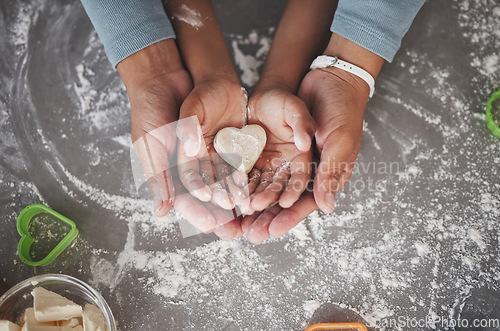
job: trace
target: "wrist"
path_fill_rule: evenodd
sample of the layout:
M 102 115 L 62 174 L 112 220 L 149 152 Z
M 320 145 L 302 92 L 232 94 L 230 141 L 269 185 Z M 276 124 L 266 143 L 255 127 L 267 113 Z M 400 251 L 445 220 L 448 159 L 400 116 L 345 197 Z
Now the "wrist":
M 376 79 L 384 62 L 384 59 L 359 45 L 337 34 L 333 33 L 331 37 L 330 41 L 323 54 L 330 56 L 336 56 L 340 59 L 353 64 L 365 70 L 375 79 Z
M 269 74 L 263 73 L 257 84 L 253 90 L 253 94 L 261 93 L 272 90 L 280 90 L 284 91 L 288 93 L 294 94 L 296 93 L 297 87 L 295 83 L 288 80 L 286 76 L 279 75 L 275 74 Z
M 215 77 L 225 77 L 230 80 L 240 82 L 224 37 L 217 20 L 214 10 L 210 1 L 194 1 L 190 6 L 189 10 L 196 14 L 196 17 L 200 20 L 198 25 L 194 26 L 179 19 L 177 13 L 185 11 L 185 1 L 181 0 L 172 0 L 166 2 L 166 9 L 167 13 L 172 19 L 172 23 L 177 36 L 176 40 L 184 63 L 192 78 L 194 85 L 211 80 Z
M 208 53 L 204 53 L 201 50 L 199 54 L 205 54 L 205 56 L 197 57 L 188 61 L 187 59 L 189 71 L 192 77 L 194 85 L 197 85 L 203 82 L 217 79 L 221 79 L 240 84 L 239 79 L 233 64 L 230 58 L 224 59 L 219 59 L 213 54 L 208 54 L 212 51 L 208 50 Z
M 124 59 L 117 65 L 117 69 L 127 89 L 141 85 L 145 82 L 157 76 L 175 72 L 184 69 L 175 41 L 172 39 L 166 39 L 150 45 L 140 50 Z

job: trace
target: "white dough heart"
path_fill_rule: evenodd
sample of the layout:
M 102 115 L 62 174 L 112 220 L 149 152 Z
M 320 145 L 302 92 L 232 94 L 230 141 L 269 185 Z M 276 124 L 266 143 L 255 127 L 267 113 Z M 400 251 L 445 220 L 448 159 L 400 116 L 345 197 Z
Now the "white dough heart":
M 260 125 L 246 125 L 241 129 L 233 127 L 222 128 L 216 135 L 214 141 L 214 147 L 217 152 L 227 163 L 241 171 L 249 173 L 262 153 L 265 147 L 267 139 L 265 130 Z

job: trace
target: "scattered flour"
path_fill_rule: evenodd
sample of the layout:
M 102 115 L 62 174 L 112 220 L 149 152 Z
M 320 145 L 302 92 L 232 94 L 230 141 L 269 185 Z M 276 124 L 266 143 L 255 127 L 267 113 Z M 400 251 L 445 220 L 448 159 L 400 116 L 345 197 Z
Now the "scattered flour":
M 415 242 L 415 247 L 417 251 L 417 253 L 420 257 L 424 256 L 429 252 L 429 248 L 427 244 L 428 243 L 422 242 Z
M 304 302 L 303 307 L 306 313 L 311 317 L 314 313 L 322 304 L 321 302 L 314 300 L 309 300 Z
M 20 9 L 20 13 L 17 19 L 18 21 L 16 25 L 16 29 L 13 30 L 11 36 L 11 41 L 14 45 L 19 46 L 19 45 L 26 46 L 28 39 L 28 35 L 31 24 L 32 16 L 31 10 L 29 7 Z
M 353 175 L 352 182 L 378 179 L 384 189 L 373 191 L 353 185 L 337 195 L 337 212 L 331 215 L 316 211 L 286 236 L 257 246 L 250 245 L 245 238 L 226 242 L 205 237 L 183 240 L 177 224 L 181 217 L 175 210 L 160 220 L 151 215 L 151 202 L 139 199 L 125 188 L 121 195 L 98 185 L 106 176 L 95 182 L 76 175 L 75 165 L 82 165 L 82 159 L 66 159 L 61 156 L 49 130 L 42 128 L 32 131 L 33 143 L 51 157 L 46 159 L 50 174 L 67 198 L 85 206 L 96 205 L 112 212 L 114 216 L 101 221 L 125 226 L 123 249 L 107 251 L 81 237 L 73 252 L 86 258 L 80 266 L 84 278 L 106 295 L 125 329 L 146 329 L 153 319 L 177 318 L 180 313 L 214 323 L 226 318 L 240 329 L 263 329 L 273 323 L 281 329 L 299 328 L 324 303 L 332 303 L 357 313 L 372 326 L 383 320 L 400 316 L 459 317 L 473 289 L 488 286 L 499 289 L 500 265 L 490 262 L 498 260 L 498 246 L 499 188 L 496 175 L 489 167 L 499 164 L 498 141 L 482 132 L 483 118 L 472 113 L 482 111 L 482 102 L 499 79 L 497 50 L 488 48 L 493 42 L 491 30 L 498 31 L 499 6 L 493 9 L 494 15 L 485 15 L 492 6 L 488 1 L 455 1 L 465 40 L 472 45 L 471 64 L 479 73 L 469 86 L 478 91 L 478 100 L 464 96 L 454 77 L 454 69 L 441 65 L 418 49 L 401 53 L 393 65 L 405 67 L 416 75 L 403 82 L 417 95 L 403 94 L 404 89 L 382 76 L 378 83 L 382 88 L 367 108 L 369 129 L 360 153 L 360 162 L 382 157 L 383 148 L 392 149 L 404 166 L 397 171 L 381 174 L 364 170 Z M 73 80 L 68 83 L 68 95 L 75 104 L 76 112 L 67 112 L 64 119 L 69 123 L 80 118 L 82 129 L 77 137 L 87 138 L 98 131 L 98 140 L 81 142 L 90 151 L 99 150 L 99 165 L 130 144 L 127 97 L 122 85 L 116 83 L 117 73 L 100 76 L 94 61 L 106 61 L 96 34 L 92 32 L 81 64 L 73 65 Z M 48 200 L 33 183 L 20 181 L 14 172 L 26 168 L 17 141 L 21 139 L 8 122 L 12 116 L 2 95 L 0 121 L 2 144 L 11 148 L 17 159 L 7 158 L 7 151 L 0 164 L 0 185 L 6 208 L 19 208 L 27 202 Z M 242 82 L 249 87 L 256 82 L 273 35 L 272 30 L 263 34 L 253 31 L 246 36 L 230 35 L 235 61 L 242 73 Z M 20 9 L 11 30 L 10 41 L 16 48 L 12 53 L 23 53 L 36 15 L 29 9 Z M 127 313 L 133 304 L 128 296 L 139 302 L 159 301 L 161 306 L 137 326 Z M 186 8 L 182 20 L 198 28 L 202 17 Z M 117 173 L 127 168 L 123 158 L 117 158 L 112 165 Z M 115 84 L 108 88 L 96 88 L 103 76 Z M 410 121 L 403 131 L 396 123 Z M 15 264 L 7 266 L 19 271 L 22 266 Z M 26 83 L 21 76 L 18 86 Z M 94 174 L 91 167 L 83 172 Z M 63 133 L 71 140 L 70 131 Z M 398 111 L 391 114 L 386 108 Z
M 190 8 L 187 5 L 183 4 L 178 10 L 177 12 L 173 13 L 172 18 L 186 23 L 190 25 L 198 30 L 200 28 L 204 26 L 202 19 L 201 14 Z
M 482 234 L 476 229 L 473 228 L 469 229 L 469 235 L 470 239 L 474 241 L 483 252 L 486 248 L 486 245 L 482 238 Z
M 484 69 L 488 75 L 492 75 L 499 71 L 500 69 L 500 59 L 498 54 L 491 54 L 484 57 Z
M 248 87 L 254 87 L 259 78 L 261 68 L 264 62 L 266 56 L 269 51 L 272 40 L 272 36 L 274 32 L 274 29 L 270 28 L 266 34 L 259 35 L 254 29 L 248 36 L 236 35 L 230 35 L 232 48 L 234 56 L 235 63 L 242 73 L 240 78 L 242 83 Z M 251 52 L 246 52 L 245 49 L 254 50 Z
M 500 7 L 495 6 L 496 1 L 487 1 L 462 0 L 457 2 L 460 11 L 459 16 L 459 24 L 463 28 L 463 35 L 468 41 L 474 45 L 474 51 L 470 54 L 472 58 L 472 65 L 478 69 L 482 74 L 490 76 L 486 78 L 495 83 L 495 72 L 500 71 L 500 62 L 498 56 L 498 40 L 500 37 L 500 21 L 499 17 Z

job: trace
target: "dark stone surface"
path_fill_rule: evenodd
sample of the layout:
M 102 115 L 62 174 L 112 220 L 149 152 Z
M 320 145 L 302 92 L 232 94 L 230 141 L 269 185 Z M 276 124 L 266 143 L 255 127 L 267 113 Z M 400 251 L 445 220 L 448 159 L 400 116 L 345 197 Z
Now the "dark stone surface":
M 46 273 L 64 273 L 78 277 L 100 290 L 111 306 L 121 330 L 302 330 L 311 323 L 353 320 L 382 325 L 390 319 L 407 318 L 422 320 L 436 315 L 444 319 L 500 318 L 499 191 L 500 140 L 487 131 L 483 117 L 486 100 L 499 85 L 498 53 L 499 9 L 497 1 L 428 1 L 418 15 L 393 63 L 385 65 L 378 79 L 376 94 L 367 107 L 364 135 L 358 163 L 360 168 L 339 198 L 334 215 L 316 213 L 292 233 L 279 240 L 271 240 L 256 248 L 244 239 L 222 244 L 212 235 L 182 238 L 176 221 L 170 223 L 152 218 L 150 202 L 137 199 L 129 159 L 130 120 L 126 92 L 116 71 L 110 67 L 91 24 L 78 1 L 3 0 L 0 5 L 0 111 L 0 275 L 10 287 L 29 276 Z M 76 222 L 81 236 L 51 266 L 33 268 L 22 264 L 16 256 L 18 237 L 15 224 L 17 215 L 27 204 L 43 202 Z M 260 42 L 271 39 L 285 2 L 216 0 L 215 5 L 231 51 L 239 51 L 257 61 L 263 61 Z M 310 299 L 320 304 L 312 317 L 303 307 Z M 431 330 L 430 324 L 411 330 Z M 383 188 L 368 187 L 369 183 L 378 183 Z M 396 168 L 383 171 L 388 163 Z M 255 30 L 257 43 L 249 35 Z

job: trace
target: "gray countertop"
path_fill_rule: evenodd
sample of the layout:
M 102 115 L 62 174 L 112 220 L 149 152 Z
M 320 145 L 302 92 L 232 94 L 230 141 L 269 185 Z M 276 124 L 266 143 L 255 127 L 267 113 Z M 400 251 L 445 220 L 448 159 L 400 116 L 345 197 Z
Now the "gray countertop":
M 180 216 L 174 212 L 160 220 L 151 215 L 152 202 L 137 198 L 129 163 L 130 129 L 129 107 L 126 92 L 116 71 L 110 67 L 97 36 L 79 1 L 24 1 L 4 0 L 0 5 L 0 125 L 0 275 L 10 286 L 35 274 L 63 273 L 79 277 L 100 291 L 111 306 L 121 330 L 302 330 L 314 322 L 359 321 L 382 328 L 390 323 L 400 323 L 385 329 L 422 330 L 433 329 L 424 319 L 441 318 L 433 327 L 440 329 L 454 321 L 500 318 L 500 182 L 500 139 L 493 136 L 484 124 L 484 108 L 489 95 L 500 86 L 500 6 L 496 0 L 428 1 L 418 15 L 393 63 L 385 65 L 378 79 L 376 93 L 366 110 L 364 135 L 357 168 L 350 183 L 338 197 L 336 211 L 329 216 L 317 211 L 280 240 L 269 240 L 259 246 L 250 245 L 245 238 L 224 242 L 209 234 L 183 238 L 179 229 Z M 254 83 L 285 2 L 219 0 L 214 3 L 243 82 L 248 88 Z M 17 256 L 16 216 L 27 204 L 44 203 L 75 221 L 81 233 L 75 242 L 50 266 L 33 268 L 22 264 Z

